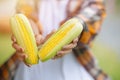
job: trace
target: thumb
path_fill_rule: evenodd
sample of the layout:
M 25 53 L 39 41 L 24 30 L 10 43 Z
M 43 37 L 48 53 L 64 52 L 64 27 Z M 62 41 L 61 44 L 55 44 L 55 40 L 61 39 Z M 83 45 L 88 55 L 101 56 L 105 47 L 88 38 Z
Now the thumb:
M 43 41 L 43 36 L 41 35 L 37 35 L 35 36 L 37 45 L 40 45 Z

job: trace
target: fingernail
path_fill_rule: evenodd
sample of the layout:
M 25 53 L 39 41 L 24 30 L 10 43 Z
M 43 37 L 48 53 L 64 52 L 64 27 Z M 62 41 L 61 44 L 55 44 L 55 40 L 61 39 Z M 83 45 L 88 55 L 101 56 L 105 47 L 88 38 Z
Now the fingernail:
M 22 48 L 19 49 L 21 50 L 19 51 L 24 52 L 24 49 Z
M 25 58 L 29 58 L 28 57 L 24 52 L 25 56 Z
M 31 65 L 26 65 L 29 67 L 31 67 Z
M 55 60 L 55 57 L 51 58 L 54 60 Z
M 27 64 L 26 63 L 24 64 L 28 67 L 31 67 L 33 65 Z
M 13 38 L 13 42 L 16 42 L 16 40 L 17 39 Z

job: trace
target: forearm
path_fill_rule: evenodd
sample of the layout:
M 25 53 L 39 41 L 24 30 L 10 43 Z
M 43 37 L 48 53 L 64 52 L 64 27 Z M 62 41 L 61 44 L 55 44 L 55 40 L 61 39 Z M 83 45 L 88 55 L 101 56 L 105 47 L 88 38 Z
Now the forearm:
M 105 10 L 103 0 L 86 0 L 81 8 L 81 11 L 77 14 L 75 16 L 79 17 L 86 25 L 88 29 L 88 31 L 83 31 L 79 39 L 79 41 L 77 47 L 74 48 L 73 51 L 81 65 L 84 66 L 84 67 L 90 74 L 95 80 L 109 80 L 107 75 L 101 70 L 96 62 L 96 60 L 94 56 L 93 57 L 93 53 L 90 49 L 90 46 L 95 37 L 98 33 L 100 29 L 102 22 L 105 17 Z
M 103 0 L 90 0 L 88 1 L 84 1 L 83 6 L 81 8 L 80 12 L 77 14 L 75 15 L 77 16 L 83 20 L 87 26 L 89 30 L 92 34 L 95 34 L 99 32 L 100 30 L 101 25 L 106 15 L 105 6 Z
M 79 62 L 88 72 L 94 79 L 95 80 L 111 80 L 107 77 L 109 76 L 105 73 L 104 74 L 104 70 L 103 72 L 102 70 L 98 65 L 96 60 L 92 53 L 92 52 L 88 46 L 86 45 L 82 45 L 80 48 L 80 46 L 73 49 L 74 54 L 75 53 L 79 53 L 74 55 L 76 55 L 77 59 Z

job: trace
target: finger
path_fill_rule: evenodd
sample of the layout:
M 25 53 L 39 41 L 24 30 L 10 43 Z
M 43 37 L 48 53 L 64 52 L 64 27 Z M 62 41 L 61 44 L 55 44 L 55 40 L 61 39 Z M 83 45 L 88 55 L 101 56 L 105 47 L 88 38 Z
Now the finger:
M 78 37 L 74 39 L 73 42 L 73 43 L 77 43 L 78 41 Z
M 69 44 L 64 46 L 62 50 L 66 50 L 71 49 L 75 47 L 76 47 L 78 40 L 78 38 L 76 38 L 72 41 L 73 42 Z
M 62 48 L 63 52 L 64 50 L 68 50 L 73 48 L 76 47 L 77 43 L 72 43 L 68 45 L 66 45 Z
M 72 51 L 73 50 L 67 50 L 65 51 L 60 51 L 52 58 L 53 60 L 56 59 L 63 57 L 63 56 Z
M 28 64 L 24 61 L 26 60 L 23 61 L 26 66 L 31 67 L 33 65 L 29 64 Z
M 18 53 L 20 52 L 16 53 L 24 60 L 24 59 L 28 58 L 27 54 L 23 53 Z
M 72 49 L 76 47 L 77 45 L 77 43 L 74 43 L 72 47 Z
M 41 45 L 39 44 L 43 43 L 43 39 L 42 35 L 37 35 L 35 36 L 37 45 Z
M 57 55 L 52 58 L 53 60 L 63 57 L 61 56 L 57 56 Z
M 61 49 L 63 50 L 67 50 L 72 48 L 73 44 L 73 43 L 66 45 Z
M 57 59 L 62 57 L 66 54 L 70 52 L 72 50 L 69 50 L 65 51 L 60 51 L 51 59 Z
M 17 43 L 13 43 L 12 45 L 14 49 L 15 48 L 18 52 L 24 52 L 24 49 L 20 47 Z
M 57 56 L 62 56 L 72 51 L 71 49 L 63 51 L 62 50 L 57 53 Z
M 31 64 L 27 64 L 24 62 L 25 65 L 29 67 L 33 66 Z
M 18 53 L 19 57 L 19 60 L 23 61 L 26 66 L 31 67 L 31 65 L 26 63 L 25 60 L 27 58 L 28 58 L 27 54 L 23 53 Z
M 25 65 L 29 67 L 31 67 L 31 65 L 26 63 L 25 60 L 27 58 L 28 58 L 27 54 L 18 52 L 16 52 L 17 55 L 19 60 L 23 62 L 24 62 Z
M 26 53 L 18 53 L 17 55 L 19 56 L 19 60 L 24 61 L 27 57 L 28 56 L 24 54 Z
M 57 59 L 60 58 L 66 54 L 68 53 L 71 52 L 73 47 L 74 48 L 77 45 L 77 43 L 74 44 L 70 44 L 69 46 L 68 45 L 67 46 L 63 46 L 67 48 L 63 48 L 61 51 L 58 51 L 58 53 L 52 59 Z M 71 47 L 70 45 L 72 45 Z M 68 48 L 69 47 L 69 48 Z M 63 49 L 64 49 L 64 50 Z
M 59 58 L 63 56 L 63 54 L 58 54 L 62 51 L 58 51 L 57 54 L 51 59 L 57 59 L 59 56 Z
M 28 57 L 27 54 L 16 51 L 15 53 L 20 61 L 24 61 L 24 59 L 26 59 Z
M 52 58 L 53 60 L 56 59 L 61 58 L 63 55 L 62 54 L 58 55 L 57 54 Z
M 11 39 L 15 44 L 16 41 L 16 39 L 13 34 L 11 37 Z

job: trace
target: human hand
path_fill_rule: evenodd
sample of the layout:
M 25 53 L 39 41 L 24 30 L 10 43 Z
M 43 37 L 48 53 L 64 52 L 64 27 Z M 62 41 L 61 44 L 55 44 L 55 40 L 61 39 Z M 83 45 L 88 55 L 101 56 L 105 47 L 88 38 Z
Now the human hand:
M 57 53 L 52 59 L 57 59 L 62 57 L 72 51 L 73 48 L 76 47 L 78 41 L 78 37 L 74 39 L 70 44 L 66 45 L 59 51 Z M 54 35 L 52 34 L 56 32 L 55 31 L 54 29 L 52 32 L 47 35 L 43 42 L 43 43 L 46 42 L 47 39 L 51 37 L 50 36 Z
M 57 53 L 53 58 L 53 59 L 57 59 L 62 57 L 67 54 L 71 52 L 73 48 L 77 46 L 78 38 L 78 37 L 74 39 L 70 44 L 63 46 L 63 48 L 59 51 Z
M 29 57 L 24 53 L 24 49 L 18 45 L 18 44 L 15 37 L 14 36 L 13 34 L 11 37 L 11 39 L 13 43 L 12 42 L 12 47 L 16 50 L 15 55 L 17 56 L 18 60 L 23 61 L 27 66 L 31 66 L 29 65 L 27 65 L 24 60 L 25 60 L 25 58 Z
M 18 44 L 15 37 L 14 38 L 13 34 L 11 38 L 13 43 L 12 44 L 13 48 L 16 50 L 15 55 L 17 56 L 18 60 L 22 61 L 23 62 L 29 67 L 32 66 L 25 63 L 25 59 L 28 57 L 26 53 L 24 53 L 24 48 L 23 48 L 19 45 Z M 42 42 L 43 39 L 41 35 L 39 35 L 35 37 L 36 41 L 37 46 L 38 45 L 43 43 Z M 39 41 L 41 42 L 38 42 Z
M 18 58 L 21 62 L 22 60 L 27 66 L 31 66 L 25 63 L 25 60 L 28 56 L 24 53 L 24 49 L 19 45 L 18 44 L 15 37 L 14 36 L 13 34 L 11 37 L 13 43 L 12 44 L 13 48 L 16 50 L 15 54 L 16 52 L 15 56 L 16 54 Z M 30 21 L 34 34 L 36 41 L 37 46 L 38 45 L 42 44 L 43 39 L 42 35 L 39 30 L 36 24 L 31 20 Z

